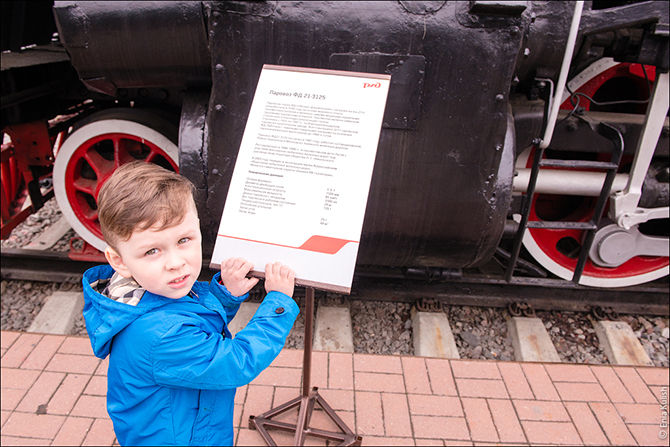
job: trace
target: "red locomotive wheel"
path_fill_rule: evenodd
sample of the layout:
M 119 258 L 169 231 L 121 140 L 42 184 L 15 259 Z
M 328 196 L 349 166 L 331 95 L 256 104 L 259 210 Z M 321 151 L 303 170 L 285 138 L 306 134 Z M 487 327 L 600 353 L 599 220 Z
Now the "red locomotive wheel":
M 103 239 L 98 219 L 97 198 L 100 189 L 112 173 L 122 164 L 139 160 L 160 165 L 178 173 L 178 147 L 168 136 L 177 135 L 177 129 L 164 119 L 144 111 L 132 109 L 114 109 L 95 113 L 68 136 L 57 155 L 53 173 L 55 195 L 62 212 L 76 233 L 93 246 L 102 251 L 107 245 Z
M 578 255 L 583 237 L 583 230 L 529 229 L 525 234 L 523 243 L 530 254 L 544 267 L 561 278 L 571 279 L 576 266 Z M 588 258 L 580 284 L 597 287 L 622 287 L 645 283 L 668 275 L 670 263 L 668 256 L 636 256 L 619 266 L 612 268 L 597 266 Z M 610 59 L 601 59 L 573 78 L 568 84 L 573 92 L 581 92 L 593 98 L 608 82 L 611 88 L 626 84 L 647 88 L 643 73 L 639 64 L 619 64 Z M 596 198 L 586 197 L 537 194 L 532 202 L 529 220 L 542 220 L 589 221 L 595 207 Z M 532 150 L 526 150 L 517 160 L 517 167 L 531 168 L 532 163 Z M 561 108 L 572 109 L 569 92 L 565 91 Z M 654 67 L 647 67 L 647 74 L 652 83 L 655 77 Z M 590 106 L 589 102 L 582 97 L 580 104 L 588 110 Z M 644 109 L 637 112 L 644 113 Z

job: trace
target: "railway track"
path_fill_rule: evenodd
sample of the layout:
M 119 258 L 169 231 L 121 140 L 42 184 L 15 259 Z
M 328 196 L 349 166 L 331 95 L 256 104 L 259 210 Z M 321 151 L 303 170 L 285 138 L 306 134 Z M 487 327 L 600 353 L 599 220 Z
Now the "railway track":
M 558 310 L 588 312 L 595 307 L 610 308 L 621 314 L 634 314 L 667 316 L 669 288 L 668 277 L 644 285 L 606 290 L 577 286 L 565 280 L 526 278 L 515 278 L 511 283 L 483 274 L 464 272 L 460 278 L 443 281 L 423 281 L 406 279 L 402 269 L 390 269 L 386 270 L 358 268 L 352 289 L 352 298 L 359 300 L 408 302 L 413 303 L 422 299 L 438 300 L 442 305 L 459 305 L 489 307 L 507 307 L 512 303 L 527 304 L 537 310 Z M 79 282 L 84 271 L 99 263 L 71 260 L 65 252 L 3 248 L 2 253 L 2 279 L 56 282 Z M 214 275 L 204 261 L 200 280 L 207 281 Z M 304 294 L 302 290 L 298 288 L 297 295 Z

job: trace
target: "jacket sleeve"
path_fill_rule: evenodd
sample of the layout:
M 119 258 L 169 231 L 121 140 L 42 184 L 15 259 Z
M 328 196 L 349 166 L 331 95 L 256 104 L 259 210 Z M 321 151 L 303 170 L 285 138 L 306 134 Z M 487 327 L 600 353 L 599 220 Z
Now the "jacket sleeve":
M 232 321 L 239 309 L 241 303 L 245 301 L 249 297 L 248 293 L 238 297 L 231 294 L 225 286 L 221 282 L 221 273 L 218 271 L 212 279 L 209 286 L 209 291 L 221 304 L 226 314 L 228 323 Z
M 204 332 L 193 320 L 184 320 L 171 325 L 159 338 L 152 351 L 154 378 L 159 385 L 177 388 L 216 389 L 227 389 L 242 386 L 250 382 L 269 366 L 283 348 L 287 336 L 299 312 L 299 308 L 293 299 L 280 292 L 270 292 L 249 323 L 234 339 L 226 338 L 222 334 Z

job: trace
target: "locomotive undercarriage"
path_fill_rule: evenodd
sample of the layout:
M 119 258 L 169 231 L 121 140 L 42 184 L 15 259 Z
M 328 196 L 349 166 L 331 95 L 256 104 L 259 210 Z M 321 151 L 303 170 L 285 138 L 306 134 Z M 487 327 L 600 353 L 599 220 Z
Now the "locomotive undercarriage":
M 56 196 L 72 227 L 94 248 L 105 248 L 97 222 L 95 199 L 100 186 L 119 164 L 139 158 L 184 173 L 196 185 L 206 253 L 210 253 L 258 74 L 263 63 L 392 73 L 394 77 L 374 173 L 359 255 L 361 275 L 402 271 L 407 278 L 452 281 L 496 260 L 506 269 L 499 277 L 509 282 L 571 280 L 580 269 L 576 283 L 601 288 L 632 286 L 668 276 L 668 11 L 663 2 L 585 2 L 570 64 L 562 64 L 574 9 L 571 2 L 420 2 L 297 5 L 281 3 L 205 2 L 120 10 L 118 3 L 79 4 L 55 2 L 58 37 L 35 47 L 9 48 L 4 38 L 2 84 L 2 126 L 13 142 L 3 146 L 3 238 L 21 212 L 20 198 L 31 197 L 33 210 L 39 207 L 39 188 L 29 187 L 53 172 Z M 621 137 L 622 153 L 596 228 L 589 229 L 607 173 L 593 164 L 609 162 L 615 145 L 602 134 L 605 126 Z M 562 105 L 541 162 L 560 166 L 540 166 L 533 181 L 533 159 L 548 126 L 554 95 Z M 41 152 L 17 140 L 29 138 L 23 126 L 42 121 Z M 526 205 L 529 222 L 578 222 L 577 228 L 542 228 L 519 224 Z M 60 48 L 56 63 L 35 52 L 43 47 Z M 560 96 L 554 94 L 562 69 L 567 71 L 567 85 Z M 27 55 L 42 60 L 39 64 L 26 63 Z M 587 237 L 591 247 L 580 257 Z

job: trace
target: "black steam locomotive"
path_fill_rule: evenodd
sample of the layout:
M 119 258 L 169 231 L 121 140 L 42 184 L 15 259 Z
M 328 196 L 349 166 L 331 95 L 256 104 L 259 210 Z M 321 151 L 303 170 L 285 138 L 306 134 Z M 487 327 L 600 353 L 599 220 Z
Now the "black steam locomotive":
M 253 1 L 147 2 L 2 1 L 2 129 L 7 136 L 2 149 L 2 237 L 45 198 L 38 182 L 52 173 L 57 203 L 77 233 L 98 250 L 105 246 L 97 218 L 96 197 L 101 185 L 120 164 L 139 159 L 181 172 L 195 184 L 206 255 L 211 251 L 262 64 L 391 74 L 392 78 L 374 170 L 358 259 L 360 270 L 396 268 L 410 276 L 444 280 L 497 259 L 508 283 L 524 277 L 555 277 L 598 288 L 621 287 L 650 282 L 668 275 L 668 155 L 669 13 L 665 1 L 474 1 L 316 2 Z M 29 197 L 33 207 L 22 204 Z

